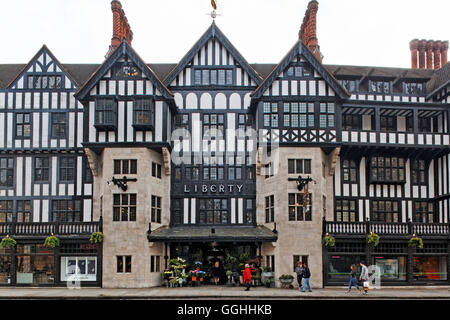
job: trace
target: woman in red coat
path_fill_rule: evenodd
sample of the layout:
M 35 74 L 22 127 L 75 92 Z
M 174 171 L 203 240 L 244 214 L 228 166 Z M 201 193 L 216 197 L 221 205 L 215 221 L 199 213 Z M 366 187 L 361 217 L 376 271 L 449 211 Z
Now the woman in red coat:
M 249 264 L 247 264 L 246 263 L 245 268 L 243 275 L 243 284 L 247 286 L 246 290 L 244 291 L 248 291 L 250 290 L 251 280 L 251 273 Z

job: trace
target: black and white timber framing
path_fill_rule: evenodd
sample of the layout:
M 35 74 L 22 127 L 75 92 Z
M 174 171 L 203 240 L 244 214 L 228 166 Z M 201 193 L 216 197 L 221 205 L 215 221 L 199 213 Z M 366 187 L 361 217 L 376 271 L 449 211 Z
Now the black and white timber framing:
M 146 147 L 162 153 L 162 148 L 190 155 L 191 164 L 171 165 L 171 191 L 166 196 L 171 198 L 170 226 L 225 226 L 229 227 L 258 226 L 265 222 L 256 220 L 256 160 L 248 159 L 256 147 L 248 140 L 233 133 L 238 128 L 262 130 L 264 140 L 278 143 L 280 147 L 319 147 L 328 154 L 336 149 L 340 150 L 334 173 L 333 199 L 335 209 L 333 221 L 323 221 L 323 232 L 336 236 L 337 242 L 362 244 L 360 255 L 372 260 L 373 256 L 364 246 L 365 235 L 372 231 L 381 235 L 384 244 L 404 243 L 414 233 L 424 238 L 425 246 L 441 246 L 439 254 L 447 256 L 447 274 L 450 274 L 450 82 L 449 63 L 438 71 L 399 69 L 367 68 L 347 66 L 329 66 L 321 64 L 302 42 L 297 42 L 278 65 L 252 65 L 248 63 L 214 23 L 213 23 L 181 61 L 170 68 L 156 65 L 154 69 L 144 62 L 125 40 L 100 66 L 63 66 L 46 46 L 42 47 L 29 63 L 16 71 L 13 78 L 7 71 L 8 66 L 0 65 L 0 150 L 1 173 L 0 201 L 12 201 L 11 218 L 0 221 L 0 234 L 13 236 L 23 243 L 37 243 L 54 231 L 67 243 L 87 244 L 90 234 L 101 229 L 101 222 L 93 218 L 93 178 L 85 153 L 85 147 L 99 154 L 106 148 Z M 76 221 L 58 221 L 54 216 L 53 203 L 59 200 L 80 201 L 79 216 Z M 374 202 L 398 203 L 395 220 L 373 221 Z M 373 159 L 388 159 L 397 163 L 394 167 L 398 179 L 373 177 L 372 173 L 379 169 Z M 352 201 L 356 207 L 353 221 L 338 218 L 337 202 Z M 18 201 L 30 201 L 31 220 L 17 221 Z M 36 158 L 48 158 L 47 175 L 36 181 Z M 135 107 L 143 100 L 149 105 L 149 122 L 137 118 Z M 416 205 L 420 202 L 430 204 L 427 221 L 417 221 Z M 62 164 L 68 158 L 73 159 L 73 176 L 61 178 Z M 218 125 L 224 132 L 210 141 L 203 140 L 205 131 Z M 94 254 L 97 258 L 97 280 L 88 283 L 101 285 L 101 245 Z M 217 201 L 221 215 L 208 218 L 208 201 Z M 418 93 L 404 93 L 407 83 L 419 83 L 427 89 Z M 55 250 L 55 286 L 65 283 L 59 277 L 60 253 Z M 172 136 L 173 129 L 186 128 L 190 133 L 189 139 Z M 372 92 L 378 82 L 388 83 L 383 93 Z M 61 119 L 65 129 L 56 136 L 57 119 Z M 195 155 L 205 151 L 212 153 L 208 159 L 197 159 Z M 423 174 L 421 182 L 413 181 L 413 174 Z M 401 253 L 408 254 L 411 266 L 412 254 L 406 248 Z M 424 167 L 413 172 L 412 167 L 423 163 Z M 354 81 L 351 91 L 344 81 Z M 324 266 L 329 257 L 324 248 Z M 84 68 L 90 72 L 76 72 Z M 354 177 L 348 177 L 354 168 Z

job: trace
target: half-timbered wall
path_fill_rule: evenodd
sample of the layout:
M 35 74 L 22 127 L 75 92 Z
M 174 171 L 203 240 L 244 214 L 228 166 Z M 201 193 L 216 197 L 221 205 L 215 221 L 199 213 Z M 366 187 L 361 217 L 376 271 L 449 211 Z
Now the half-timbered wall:
M 91 89 L 88 101 L 86 104 L 88 106 L 87 115 L 89 120 L 86 127 L 86 133 L 85 140 L 91 143 L 119 143 L 124 142 L 128 143 L 139 142 L 167 142 L 168 137 L 170 137 L 170 131 L 171 113 L 166 102 L 159 91 L 152 82 L 141 72 L 139 76 L 126 79 L 115 77 L 110 69 L 95 86 Z M 96 98 L 112 98 L 116 100 L 117 104 L 116 116 L 117 118 L 117 124 L 116 128 L 108 130 L 97 130 L 95 125 Z M 134 115 L 133 110 L 134 99 L 143 97 L 153 99 L 154 103 L 154 117 L 153 121 L 154 125 L 154 129 L 143 129 L 134 127 Z
M 13 200 L 13 211 L 17 213 L 17 202 L 21 200 L 30 200 L 32 222 L 47 222 L 52 220 L 52 201 L 61 200 L 80 200 L 80 215 L 82 221 L 92 221 L 92 183 L 89 170 L 82 146 L 84 117 L 82 104 L 76 101 L 74 95 L 78 85 L 44 46 L 14 81 L 5 89 L 0 91 L 0 157 L 4 161 L 13 161 L 13 183 L 5 186 L 0 187 L 0 200 Z M 64 179 L 60 176 L 61 162 L 67 158 L 73 159 L 73 176 L 70 180 Z M 36 179 L 36 159 L 45 159 L 48 164 L 45 169 L 47 173 L 45 179 Z M 57 134 L 54 126 L 56 113 L 62 119 L 63 127 Z
M 196 163 L 200 176 L 196 182 L 186 176 L 193 170 L 193 165 L 187 164 L 178 166 L 172 165 L 172 224 L 205 224 L 200 215 L 201 202 L 213 199 L 226 201 L 225 207 L 221 208 L 228 213 L 226 220 L 206 224 L 226 224 L 230 225 L 255 224 L 256 216 L 254 159 L 249 163 L 249 158 L 255 147 L 246 138 L 236 134 L 236 130 L 240 128 L 244 130 L 254 127 L 252 120 L 248 119 L 247 110 L 250 104 L 250 93 L 256 88 L 256 83 L 225 45 L 215 37 L 206 42 L 174 79 L 171 83 L 170 89 L 174 94 L 174 99 L 179 112 L 180 119 L 184 116 L 188 116 L 188 123 L 174 128 L 185 127 L 189 132 L 189 139 L 182 139 L 173 136 L 173 153 L 191 154 L 191 164 Z M 208 127 L 216 125 L 211 122 L 211 116 L 217 116 L 218 125 L 224 130 L 210 141 L 204 136 Z M 201 152 L 211 152 L 218 161 L 217 165 L 193 161 Z M 223 170 L 223 177 L 215 179 L 204 178 L 204 170 Z M 234 170 L 241 170 L 239 179 Z M 176 170 L 180 171 L 181 179 L 177 178 Z M 233 157 L 234 163 L 230 163 L 228 157 Z M 233 170 L 233 177 L 228 174 Z M 250 217 L 250 221 L 245 217 Z
M 319 74 L 302 56 L 298 55 L 291 62 L 285 70 L 277 77 L 259 100 L 257 112 L 257 127 L 262 130 L 265 140 L 282 143 L 335 143 L 340 141 L 339 130 L 339 113 L 340 108 L 335 92 L 330 86 Z M 321 115 L 326 116 L 326 124 L 321 126 Z M 334 117 L 330 126 L 328 116 Z M 277 110 L 273 109 L 273 104 L 277 104 Z M 276 125 L 271 121 L 276 117 Z M 328 108 L 328 104 L 332 105 L 332 110 Z M 326 112 L 322 112 L 321 108 L 326 108 Z M 305 104 L 304 110 L 300 104 Z M 293 104 L 295 104 L 295 112 L 293 108 Z M 272 110 L 267 110 L 268 106 Z

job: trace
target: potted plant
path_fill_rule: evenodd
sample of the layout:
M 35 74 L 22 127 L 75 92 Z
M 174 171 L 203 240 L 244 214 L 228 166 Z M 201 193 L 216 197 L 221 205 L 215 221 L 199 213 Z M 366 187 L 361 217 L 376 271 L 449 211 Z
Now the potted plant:
M 274 273 L 273 275 L 272 268 L 270 267 L 262 267 L 261 281 L 264 283 L 265 283 L 267 279 L 268 279 L 274 278 Z
M 45 239 L 44 244 L 45 247 L 53 248 L 61 246 L 60 245 L 60 239 L 57 237 L 53 235 L 53 233 Z
M 323 245 L 326 247 L 334 247 L 335 245 L 335 238 L 330 235 L 328 233 L 324 236 L 323 241 Z
M 0 248 L 11 248 L 15 247 L 17 243 L 16 240 L 15 240 L 7 235 L 6 237 L 1 240 L 0 244 Z
M 93 234 L 92 232 L 90 239 L 89 238 L 90 243 L 101 243 L 103 240 L 104 236 L 102 232 L 94 232 Z
M 226 275 L 228 278 L 228 284 L 226 285 L 231 286 L 233 285 L 232 274 L 233 276 L 233 271 L 229 270 L 226 271 Z
M 284 287 L 286 287 L 292 284 L 294 277 L 292 275 L 286 274 L 284 274 L 279 277 L 279 280 Z
M 367 244 L 370 246 L 376 247 L 378 245 L 380 238 L 376 233 L 371 232 L 367 237 L 366 240 L 367 240 Z
M 417 248 L 422 249 L 423 247 L 423 242 L 422 238 L 418 237 L 414 234 L 413 235 L 409 240 L 408 243 L 408 247 Z
M 224 265 L 226 268 L 226 269 L 234 271 L 237 268 L 238 260 L 237 258 L 228 254 L 227 255 L 224 261 Z
M 267 277 L 269 278 L 265 278 L 263 281 L 263 284 L 268 288 L 270 288 L 275 281 L 273 277 Z

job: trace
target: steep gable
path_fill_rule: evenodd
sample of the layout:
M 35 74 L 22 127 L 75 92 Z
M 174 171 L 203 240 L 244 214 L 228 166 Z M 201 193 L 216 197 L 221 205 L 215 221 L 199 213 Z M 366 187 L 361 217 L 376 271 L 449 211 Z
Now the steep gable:
M 252 105 L 256 105 L 255 101 L 265 95 L 284 96 L 284 95 L 297 96 L 316 96 L 335 95 L 342 99 L 346 99 L 350 96 L 334 77 L 316 58 L 306 47 L 300 40 L 294 46 L 277 66 L 266 78 L 252 94 Z
M 77 83 L 50 51 L 45 44 L 31 60 L 7 86 L 7 89 L 42 89 L 46 90 L 75 89 L 79 86 Z
M 142 86 L 137 85 L 136 90 L 128 88 L 127 93 L 129 95 L 131 90 L 136 94 L 153 94 L 160 95 L 167 99 L 173 99 L 173 95 L 161 81 L 154 72 L 137 54 L 127 42 L 123 40 L 120 45 L 91 76 L 75 95 L 75 97 L 81 101 L 85 99 L 94 88 L 98 85 L 102 86 L 101 80 L 105 78 L 120 77 L 116 68 L 120 65 L 122 65 L 122 72 L 128 72 L 127 77 L 135 80 L 138 78 L 142 80 Z M 125 88 L 119 85 L 119 89 L 113 88 L 115 94 L 125 95 Z M 144 79 L 148 79 L 151 85 L 145 83 Z M 128 81 L 122 80 L 123 84 Z M 154 85 L 155 90 L 152 89 Z
M 262 78 L 248 63 L 213 22 L 209 28 L 186 55 L 182 59 L 178 65 L 168 74 L 164 80 L 165 86 L 182 86 L 211 85 L 256 86 L 261 83 Z

